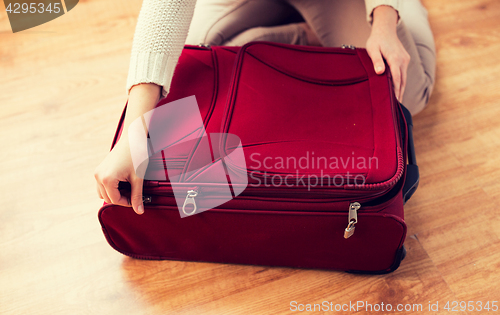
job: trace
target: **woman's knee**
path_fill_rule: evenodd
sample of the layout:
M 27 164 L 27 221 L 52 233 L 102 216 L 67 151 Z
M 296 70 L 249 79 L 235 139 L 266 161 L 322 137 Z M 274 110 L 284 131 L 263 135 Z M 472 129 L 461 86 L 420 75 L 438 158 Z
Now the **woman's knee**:
M 223 45 L 232 46 L 241 46 L 249 42 L 256 41 L 266 41 L 296 45 L 308 45 L 308 39 L 305 27 L 302 26 L 306 23 L 292 23 L 283 25 L 267 27 L 255 27 L 247 30 L 237 35 L 230 40 L 225 42 Z
M 192 21 L 188 38 L 189 43 L 196 41 L 200 43 L 212 45 L 220 45 L 245 31 L 256 27 L 280 25 L 291 16 L 297 13 L 293 7 L 282 1 L 272 0 L 229 0 L 225 1 L 217 0 L 204 0 L 202 4 L 195 9 L 195 14 Z
M 433 90 L 434 86 L 434 80 L 428 75 L 424 73 L 424 74 L 413 75 L 409 72 L 406 86 L 402 101 L 403 105 L 408 108 L 412 115 L 415 115 L 421 111 L 425 108 L 429 100 Z
M 187 37 L 186 44 L 196 45 L 199 44 L 208 44 L 208 36 L 212 42 L 217 35 L 214 31 L 213 25 L 217 23 L 222 17 L 228 15 L 233 10 L 246 0 L 197 0 L 193 17 L 190 25 L 189 32 Z

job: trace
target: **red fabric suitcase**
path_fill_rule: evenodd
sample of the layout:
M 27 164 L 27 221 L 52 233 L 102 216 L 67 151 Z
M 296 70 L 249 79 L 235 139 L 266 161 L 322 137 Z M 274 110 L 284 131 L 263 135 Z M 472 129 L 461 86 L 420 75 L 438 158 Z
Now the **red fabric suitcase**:
M 105 203 L 99 212 L 99 219 L 107 240 L 112 247 L 123 254 L 142 259 L 163 259 L 343 270 L 352 272 L 383 273 L 396 270 L 405 254 L 403 245 L 406 235 L 403 207 L 418 185 L 418 174 L 411 137 L 411 115 L 394 97 L 390 74 L 376 75 L 366 50 L 357 48 L 324 48 L 288 45 L 265 42 L 254 42 L 241 47 L 208 47 L 186 46 L 179 60 L 168 96 L 156 105 L 166 113 L 150 117 L 149 133 L 172 124 L 171 130 L 155 137 L 155 148 L 151 151 L 144 184 L 145 213 L 139 216 L 130 208 Z M 184 124 L 169 117 L 195 95 L 202 126 L 186 132 L 183 139 L 191 138 L 181 144 L 171 139 L 171 134 L 177 134 Z M 123 113 L 113 144 L 121 135 Z M 216 169 L 225 171 L 223 178 L 217 175 Z

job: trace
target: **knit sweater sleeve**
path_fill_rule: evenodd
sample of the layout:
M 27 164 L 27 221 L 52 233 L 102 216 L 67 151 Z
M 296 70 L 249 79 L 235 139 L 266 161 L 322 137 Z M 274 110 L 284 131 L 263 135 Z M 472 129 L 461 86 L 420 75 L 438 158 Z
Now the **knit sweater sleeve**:
M 153 83 L 162 86 L 162 95 L 166 96 L 169 90 L 170 85 L 174 70 L 184 45 L 192 18 L 196 0 L 144 0 L 139 15 L 133 39 L 131 56 L 126 88 L 128 93 L 132 86 L 141 83 Z
M 373 18 L 372 14 L 374 9 L 379 6 L 381 5 L 385 5 L 393 7 L 396 11 L 399 11 L 399 0 L 365 0 L 366 11 L 367 15 L 367 19 L 370 24 L 373 22 Z

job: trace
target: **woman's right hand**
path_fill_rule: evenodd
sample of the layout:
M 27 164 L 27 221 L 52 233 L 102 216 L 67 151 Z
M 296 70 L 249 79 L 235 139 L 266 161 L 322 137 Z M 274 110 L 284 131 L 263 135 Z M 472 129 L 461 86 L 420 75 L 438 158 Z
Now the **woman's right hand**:
M 398 12 L 392 7 L 385 5 L 380 5 L 373 10 L 373 23 L 370 36 L 367 41 L 366 48 L 369 55 L 373 62 L 375 71 L 378 75 L 384 73 L 385 69 L 384 58 L 389 66 L 392 77 L 395 94 L 398 100 L 402 101 L 407 80 L 407 70 L 410 60 L 410 56 L 399 39 L 397 33 L 397 25 L 399 17 Z
M 134 85 L 130 90 L 126 114 L 121 137 L 114 147 L 96 169 L 94 175 L 97 182 L 97 188 L 98 196 L 107 203 L 133 207 L 134 211 L 138 214 L 144 213 L 144 209 L 142 197 L 143 179 L 137 174 L 133 164 L 128 135 L 128 128 L 133 121 L 137 119 L 142 119 L 141 116 L 154 108 L 158 101 L 162 87 L 152 83 L 146 83 L 144 84 Z M 119 187 L 120 180 L 121 181 L 130 183 L 131 187 L 130 199 L 126 196 L 121 194 Z M 141 168 L 146 166 L 144 163 Z

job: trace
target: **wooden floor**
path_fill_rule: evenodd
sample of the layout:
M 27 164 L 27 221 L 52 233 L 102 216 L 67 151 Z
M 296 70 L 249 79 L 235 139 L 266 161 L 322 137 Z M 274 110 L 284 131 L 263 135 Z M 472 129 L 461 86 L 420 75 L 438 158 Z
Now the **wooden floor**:
M 85 0 L 64 16 L 36 28 L 13 34 L 3 6 L 0 13 L 0 314 L 292 314 L 290 301 L 305 304 L 328 302 L 346 304 L 362 301 L 373 304 L 422 304 L 423 310 L 400 312 L 406 314 L 426 314 L 430 304 L 438 302 L 440 313 L 448 301 L 500 301 L 500 143 L 500 0 L 425 0 L 438 49 L 437 85 L 427 109 L 415 117 L 415 138 L 421 177 L 419 190 L 406 207 L 406 218 L 409 228 L 406 244 L 409 253 L 396 273 L 379 276 L 363 276 L 334 272 L 199 263 L 143 261 L 127 258 L 116 252 L 106 243 L 97 220 L 97 211 L 102 203 L 96 196 L 93 172 L 108 150 L 120 112 L 126 100 L 125 86 L 133 32 L 141 0 Z M 479 312 L 459 311 L 454 314 L 482 313 L 500 314 L 491 310 Z M 367 313 L 361 310 L 344 313 Z

